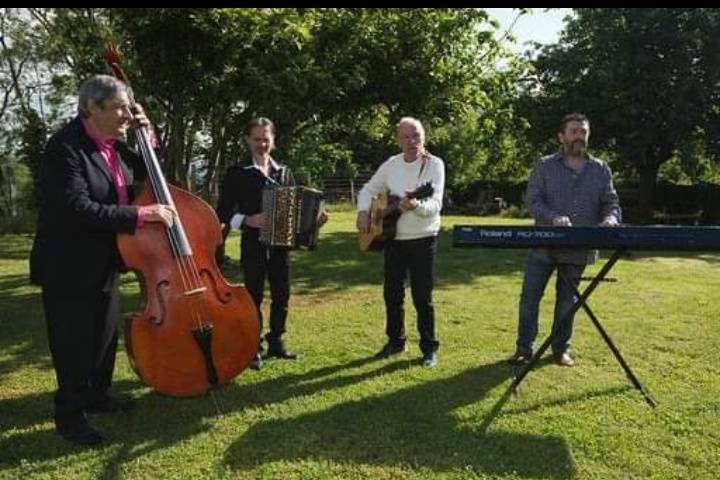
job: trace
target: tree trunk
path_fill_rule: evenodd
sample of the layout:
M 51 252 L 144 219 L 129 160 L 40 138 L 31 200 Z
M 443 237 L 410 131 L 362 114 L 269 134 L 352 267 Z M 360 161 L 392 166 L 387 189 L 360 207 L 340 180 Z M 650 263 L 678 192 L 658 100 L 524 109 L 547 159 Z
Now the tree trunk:
M 213 204 L 216 203 L 218 195 L 218 185 L 217 178 L 219 173 L 225 171 L 227 160 L 227 148 L 230 135 L 240 134 L 230 121 L 230 116 L 227 108 L 220 108 L 213 111 L 211 127 L 211 132 L 212 144 L 208 156 L 208 160 L 206 174 L 204 180 L 202 192 Z
M 185 141 L 187 126 L 187 119 L 185 115 L 180 112 L 173 112 L 170 116 L 168 147 L 167 157 L 164 164 L 164 171 L 168 181 L 178 185 L 182 185 L 181 172 L 185 154 Z
M 180 180 L 182 188 L 192 192 L 192 184 L 190 176 L 190 169 L 193 158 L 193 154 L 195 142 L 195 130 L 192 122 L 189 122 L 186 129 L 186 139 L 182 158 L 179 166 Z

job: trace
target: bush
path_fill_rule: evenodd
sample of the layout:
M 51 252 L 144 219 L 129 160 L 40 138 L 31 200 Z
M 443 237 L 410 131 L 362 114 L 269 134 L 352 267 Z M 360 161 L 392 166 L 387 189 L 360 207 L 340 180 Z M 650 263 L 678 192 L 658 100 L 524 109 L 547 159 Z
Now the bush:
M 530 218 L 531 216 L 525 207 L 521 205 L 511 205 L 505 209 L 500 212 L 499 216 L 503 218 Z
M 0 217 L 0 234 L 5 234 L 12 233 L 16 234 L 21 233 L 35 233 L 37 212 L 32 211 L 28 211 L 16 217 Z

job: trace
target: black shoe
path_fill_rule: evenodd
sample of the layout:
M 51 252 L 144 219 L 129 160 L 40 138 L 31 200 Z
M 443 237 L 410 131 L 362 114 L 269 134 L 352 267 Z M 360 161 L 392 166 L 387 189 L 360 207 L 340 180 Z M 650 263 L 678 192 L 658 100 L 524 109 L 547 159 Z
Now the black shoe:
M 532 350 L 518 348 L 515 352 L 507 361 L 508 364 L 515 366 L 521 366 L 527 364 L 532 360 L 533 354 Z
M 127 397 L 108 394 L 102 394 L 104 395 L 94 397 L 93 399 L 87 402 L 85 410 L 88 413 L 113 413 L 121 411 L 127 411 L 134 407 L 135 403 L 131 398 Z
M 297 354 L 287 349 L 285 345 L 284 340 L 280 337 L 271 336 L 268 334 L 264 337 L 267 342 L 267 350 L 266 357 L 273 357 L 281 359 L 286 359 L 293 360 L 298 358 Z
M 430 368 L 436 366 L 438 362 L 438 357 L 436 352 L 428 352 L 430 353 L 425 353 L 422 358 L 422 362 L 424 367 L 426 367 Z
M 250 369 L 255 370 L 260 370 L 263 366 L 263 362 L 261 354 L 257 352 L 253 360 L 248 365 Z
M 56 429 L 59 434 L 66 440 L 77 444 L 86 446 L 97 445 L 104 441 L 103 435 L 98 431 L 94 429 L 85 421 L 81 421 L 57 426 Z
M 393 355 L 405 352 L 408 350 L 405 344 L 395 345 L 391 343 L 387 343 L 373 356 L 377 359 L 384 359 L 388 358 Z
M 273 357 L 281 359 L 288 359 L 293 360 L 298 358 L 298 355 L 296 353 L 286 349 L 284 346 L 277 346 L 269 345 L 266 355 L 266 357 Z

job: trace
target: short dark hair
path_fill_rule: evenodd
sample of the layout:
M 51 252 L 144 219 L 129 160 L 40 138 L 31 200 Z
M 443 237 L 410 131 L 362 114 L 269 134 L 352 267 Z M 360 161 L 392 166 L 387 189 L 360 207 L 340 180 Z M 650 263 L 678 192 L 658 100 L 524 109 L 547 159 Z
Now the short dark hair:
M 561 121 L 560 126 L 559 132 L 562 133 L 564 132 L 567 124 L 572 121 L 583 122 L 590 123 L 586 115 L 580 113 L 574 112 L 576 113 L 571 113 L 564 116 Z
M 275 126 L 273 122 L 269 119 L 265 117 L 258 117 L 250 119 L 246 125 L 244 129 L 244 136 L 249 137 L 253 128 L 258 127 L 269 127 L 271 132 L 274 137 L 276 133 L 275 130 Z

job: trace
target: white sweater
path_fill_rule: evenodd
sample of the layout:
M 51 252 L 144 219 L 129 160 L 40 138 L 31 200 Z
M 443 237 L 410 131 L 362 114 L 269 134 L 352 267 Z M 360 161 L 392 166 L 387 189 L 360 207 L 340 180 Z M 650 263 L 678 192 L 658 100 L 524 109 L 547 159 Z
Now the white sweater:
M 373 176 L 363 187 L 358 196 L 358 211 L 368 211 L 371 205 L 372 197 L 382 192 L 401 197 L 405 196 L 407 191 L 411 191 L 431 180 L 434 192 L 432 196 L 419 201 L 418 208 L 403 213 L 398 220 L 396 240 L 408 240 L 437 235 L 440 228 L 440 214 L 444 189 L 445 175 L 444 162 L 438 157 L 429 155 L 421 174 L 422 160 L 416 160 L 410 163 L 404 161 L 402 153 L 391 157 L 381 165 Z

